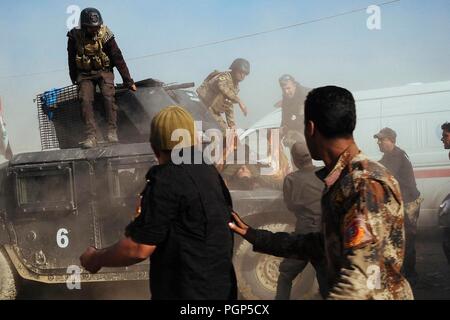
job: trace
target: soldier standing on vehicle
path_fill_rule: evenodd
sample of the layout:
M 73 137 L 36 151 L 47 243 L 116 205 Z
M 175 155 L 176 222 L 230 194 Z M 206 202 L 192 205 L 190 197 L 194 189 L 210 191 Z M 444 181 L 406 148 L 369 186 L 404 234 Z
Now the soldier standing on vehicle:
M 247 116 L 248 111 L 245 105 L 238 95 L 239 91 L 239 83 L 243 81 L 250 72 L 250 64 L 246 59 L 239 58 L 234 60 L 230 67 L 230 71 L 221 72 L 216 70 L 209 74 L 197 91 L 199 97 L 209 110 L 224 134 L 227 128 L 235 129 L 236 125 L 234 117 L 234 111 L 233 104 L 239 104 L 240 107 L 244 115 Z M 225 114 L 226 121 L 223 119 L 222 114 Z
M 290 75 L 286 74 L 279 78 L 279 82 L 283 95 L 281 103 L 280 103 L 282 111 L 281 134 L 281 138 L 284 143 L 284 145 L 290 149 L 295 142 L 304 142 L 304 103 L 307 95 L 310 89 L 302 86 Z
M 94 117 L 93 107 L 96 84 L 100 87 L 107 116 L 108 124 L 107 138 L 109 142 L 118 143 L 117 128 L 117 107 L 115 103 L 115 93 L 113 68 L 116 67 L 121 75 L 124 85 L 131 90 L 136 91 L 136 87 L 113 34 L 109 28 L 103 24 L 102 16 L 98 10 L 94 8 L 85 8 L 80 15 L 80 24 L 81 28 L 75 28 L 68 32 L 68 60 L 70 76 L 72 83 L 79 85 L 79 95 L 83 117 L 86 127 L 86 133 L 87 139 L 79 144 L 84 148 L 91 148 L 97 146 L 97 134 L 98 130 Z
M 193 117 L 184 108 L 171 106 L 163 109 L 152 119 L 150 141 L 159 163 L 151 168 L 147 174 L 147 184 L 141 195 L 141 205 L 137 212 L 137 218 L 126 227 L 125 238 L 109 248 L 102 249 L 88 248 L 80 258 L 82 266 L 91 273 L 96 273 L 103 267 L 115 267 L 132 265 L 151 257 L 150 284 L 152 299 L 156 300 L 201 299 L 224 300 L 237 298 L 237 285 L 232 261 L 233 251 L 233 233 L 228 227 L 232 205 L 231 197 L 217 169 L 212 165 L 194 163 L 193 159 L 203 159 L 201 152 L 194 147 L 196 136 Z M 189 163 L 174 164 L 172 157 L 173 149 L 175 153 L 184 152 L 191 156 Z M 181 142 L 172 140 L 171 136 L 175 129 L 183 129 L 190 138 Z
M 417 221 L 419 216 L 421 199 L 420 194 L 417 188 L 412 165 L 406 152 L 396 146 L 396 139 L 397 135 L 395 131 L 387 127 L 380 130 L 380 132 L 374 135 L 374 139 L 378 139 L 378 144 L 380 151 L 384 154 L 382 158 L 379 162 L 385 166 L 393 175 L 399 183 L 402 196 L 405 208 L 405 235 L 406 239 L 405 248 L 405 257 L 402 271 L 412 285 L 417 281 L 416 262 L 416 251 L 415 246 L 417 230 Z
M 401 274 L 404 249 L 404 211 L 399 187 L 394 177 L 380 164 L 371 160 L 359 150 L 353 138 L 353 133 L 356 123 L 356 111 L 354 98 L 347 89 L 332 86 L 314 89 L 310 92 L 305 103 L 305 137 L 312 159 L 324 161 L 325 167 L 316 173 L 325 184 L 321 202 L 322 208 L 323 228 L 321 232 L 296 235 L 281 232 L 275 233 L 264 230 L 255 230 L 244 223 L 237 214 L 232 213 L 236 223 L 230 223 L 230 228 L 253 244 L 253 250 L 278 256 L 316 261 L 326 259 L 329 294 L 325 297 L 329 299 L 413 299 L 413 294 L 408 282 Z
M 283 187 L 284 201 L 288 209 L 296 215 L 296 222 L 295 233 L 305 235 L 309 233 L 319 233 L 321 230 L 321 206 L 320 202 L 323 188 L 323 182 L 314 174 L 317 168 L 313 165 L 312 160 L 306 145 L 297 142 L 292 146 L 291 151 L 292 161 L 298 170 L 289 174 L 285 177 Z M 280 300 L 289 300 L 291 292 L 293 280 L 302 272 L 309 262 L 308 260 L 290 259 L 286 258 L 280 264 L 276 295 L 275 299 Z M 325 296 L 327 291 L 326 274 L 326 267 L 324 261 L 314 261 L 313 265 L 315 269 L 321 295 Z

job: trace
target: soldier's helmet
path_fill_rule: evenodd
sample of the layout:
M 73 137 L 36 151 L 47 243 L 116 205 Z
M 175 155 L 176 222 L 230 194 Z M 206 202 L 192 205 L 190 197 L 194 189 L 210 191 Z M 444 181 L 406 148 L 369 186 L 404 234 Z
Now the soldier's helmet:
M 247 76 L 250 72 L 250 63 L 246 59 L 240 58 L 236 58 L 232 63 L 229 69 L 244 72 Z
M 95 8 L 86 8 L 81 11 L 80 16 L 80 26 L 83 27 L 99 27 L 103 24 L 103 20 L 100 11 Z

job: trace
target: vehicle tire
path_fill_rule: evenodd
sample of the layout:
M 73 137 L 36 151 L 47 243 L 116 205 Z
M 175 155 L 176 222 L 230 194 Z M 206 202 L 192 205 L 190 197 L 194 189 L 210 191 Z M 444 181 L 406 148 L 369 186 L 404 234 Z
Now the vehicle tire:
M 15 299 L 18 293 L 18 277 L 8 257 L 4 250 L 0 248 L 0 300 L 11 300 Z
M 254 252 L 253 247 L 248 241 L 240 241 L 237 245 L 234 260 L 240 295 L 240 298 L 247 300 L 273 300 L 275 297 L 277 284 L 279 273 L 278 269 L 282 258 Z M 299 299 L 303 300 L 314 299 L 320 299 L 318 292 L 318 285 L 316 280 L 314 268 L 309 263 L 304 270 L 293 282 L 291 294 L 291 300 Z M 292 232 L 294 228 L 291 221 L 285 220 L 275 222 L 272 215 L 272 222 L 268 221 L 257 225 L 251 225 L 256 228 L 268 230 L 274 232 Z

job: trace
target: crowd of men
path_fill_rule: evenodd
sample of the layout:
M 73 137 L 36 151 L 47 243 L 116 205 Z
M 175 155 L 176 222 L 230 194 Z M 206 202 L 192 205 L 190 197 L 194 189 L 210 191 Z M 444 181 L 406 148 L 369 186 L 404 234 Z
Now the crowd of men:
M 310 262 L 315 268 L 321 296 L 327 299 L 414 299 L 410 284 L 414 284 L 417 279 L 415 242 L 421 199 L 407 154 L 396 145 L 397 132 L 387 127 L 375 134 L 383 158 L 378 162 L 368 158 L 358 147 L 353 135 L 356 123 L 355 99 L 348 90 L 334 85 L 311 89 L 304 87 L 288 74 L 278 78 L 283 98 L 276 106 L 282 108 L 281 139 L 290 150 L 293 164 L 297 169 L 278 181 L 263 181 L 251 167 L 244 165 L 222 167 L 220 172 L 213 164 L 174 164 L 170 159 L 174 147 L 188 153 L 199 153 L 193 117 L 180 106 L 170 106 L 160 111 L 151 122 L 150 143 L 159 163 L 149 170 L 138 216 L 127 226 L 124 238 L 109 248 L 88 248 L 80 258 L 85 269 L 95 274 L 103 267 L 127 266 L 151 258 L 150 281 L 152 299 L 237 299 L 237 283 L 232 261 L 233 253 L 233 233 L 238 234 L 251 243 L 255 251 L 286 258 L 280 263 L 276 299 L 289 299 L 293 280 Z M 86 140 L 80 143 L 84 149 L 96 147 L 99 137 L 93 114 L 94 91 L 96 84 L 100 87 L 108 120 L 108 142 L 117 143 L 117 107 L 114 100 L 114 83 L 113 68 L 117 66 L 126 87 L 133 91 L 137 89 L 111 31 L 104 25 L 100 12 L 92 7 L 81 11 L 80 26 L 68 33 L 68 54 L 71 80 L 79 86 L 82 113 L 86 126 Z M 286 206 L 298 218 L 294 234 L 254 229 L 245 223 L 234 210 L 228 188 L 240 183 L 248 187 L 277 184 L 282 188 Z M 241 58 L 233 61 L 228 71 L 212 71 L 196 91 L 222 131 L 236 128 L 234 105 L 238 105 L 245 116 L 249 111 L 239 96 L 239 85 L 250 72 L 250 62 Z M 182 128 L 188 131 L 192 139 L 183 145 L 171 140 L 172 131 Z M 442 127 L 445 147 L 450 148 L 450 128 L 446 125 Z M 378 276 L 375 286 L 367 285 L 374 271 Z M 313 160 L 323 161 L 324 167 L 314 168 Z

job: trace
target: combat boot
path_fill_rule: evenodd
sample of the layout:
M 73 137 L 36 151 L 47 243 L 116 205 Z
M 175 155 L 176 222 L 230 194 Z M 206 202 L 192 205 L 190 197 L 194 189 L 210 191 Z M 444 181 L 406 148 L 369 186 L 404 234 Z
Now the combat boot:
M 93 148 L 97 146 L 97 141 L 95 137 L 89 137 L 84 141 L 80 142 L 81 148 L 86 149 L 88 149 Z
M 108 131 L 107 138 L 110 143 L 117 143 L 119 142 L 117 132 L 117 130 L 113 129 L 111 129 Z

